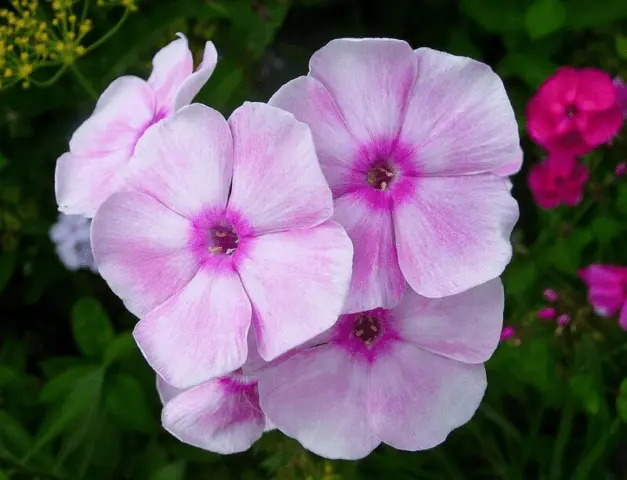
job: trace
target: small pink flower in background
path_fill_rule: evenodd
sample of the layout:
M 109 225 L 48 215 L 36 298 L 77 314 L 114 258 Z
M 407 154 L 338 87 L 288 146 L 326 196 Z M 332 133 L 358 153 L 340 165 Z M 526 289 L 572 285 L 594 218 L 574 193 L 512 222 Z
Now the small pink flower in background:
M 627 162 L 621 162 L 616 166 L 615 173 L 616 176 L 623 176 L 627 171 Z
M 56 251 L 59 258 L 68 270 L 75 271 L 81 269 L 88 269 L 96 273 L 97 271 L 91 249 L 90 234 L 91 221 L 87 218 L 79 215 L 70 215 L 60 214 L 57 221 L 51 228 L 49 233 L 50 239 L 54 242 Z
M 571 319 L 569 315 L 567 314 L 561 314 L 557 319 L 557 324 L 560 326 L 564 326 L 570 323 Z
M 530 137 L 538 144 L 544 147 L 551 153 L 566 155 L 582 155 L 607 142 L 619 131 L 623 123 L 623 113 L 619 105 L 617 89 L 609 75 L 603 71 L 591 68 L 578 69 L 563 67 L 543 83 L 527 106 L 527 127 Z
M 587 168 L 574 157 L 570 156 L 551 155 L 542 162 L 532 166 L 529 173 L 528 182 L 535 201 L 542 209 L 551 209 L 561 205 L 573 206 L 579 203 L 583 196 L 583 190 L 589 176 Z
M 516 333 L 516 329 L 512 326 L 504 326 L 502 330 L 500 337 L 500 341 L 507 341 L 513 338 L 514 337 Z
M 558 294 L 552 289 L 548 288 L 543 291 L 543 296 L 546 300 L 550 302 L 554 302 L 558 300 L 559 298 Z
M 623 330 L 627 330 L 627 267 L 609 265 L 593 264 L 579 271 L 579 275 L 584 281 L 589 289 L 588 294 L 588 298 L 590 303 L 598 315 L 608 317 L 620 312 L 619 317 L 619 324 Z
M 545 320 L 549 320 L 555 317 L 556 313 L 555 309 L 551 307 L 546 307 L 539 310 L 536 315 L 538 319 L 539 318 Z
M 516 119 L 501 80 L 486 64 L 425 48 L 414 51 L 406 42 L 389 39 L 339 39 L 330 42 L 311 57 L 309 74 L 288 82 L 271 98 L 270 103 L 290 112 L 311 127 L 321 165 L 335 199 L 335 219 L 345 227 L 355 246 L 355 260 L 346 312 L 366 311 L 377 307 L 391 308 L 399 303 L 408 283 L 418 294 L 435 298 L 458 293 L 500 275 L 511 258 L 510 234 L 518 218 L 518 207 L 509 190 L 508 176 L 519 170 L 522 159 Z
M 353 247 L 342 226 L 330 220 L 333 210 L 331 193 L 319 166 L 309 128 L 288 113 L 264 104 L 246 102 L 226 120 L 212 108 L 197 104 L 187 106 L 147 131 L 138 143 L 128 176 L 126 190 L 111 195 L 96 212 L 92 228 L 93 251 L 100 273 L 130 311 L 141 318 L 133 334 L 149 365 L 168 383 L 186 389 L 240 368 L 248 356 L 247 336 L 252 324 L 261 358 L 270 360 L 332 327 L 341 311 L 350 280 Z
M 193 59 L 185 37 L 180 33 L 179 38 L 158 52 L 153 59 L 153 70 L 148 81 L 132 76 L 123 76 L 115 80 L 100 97 L 93 113 L 75 132 L 70 141 L 70 151 L 58 158 L 55 175 L 55 188 L 59 211 L 92 217 L 100 204 L 110 195 L 122 187 L 129 162 L 138 140 L 150 126 L 169 116 L 182 106 L 189 104 L 212 74 L 217 62 L 217 53 L 213 44 L 207 41 L 202 64 L 193 72 Z
M 427 299 L 408 289 L 399 305 L 391 310 L 379 309 L 341 316 L 333 328 L 301 347 L 272 362 L 259 372 L 259 398 L 261 407 L 273 425 L 318 455 L 330 458 L 357 459 L 366 456 L 382 442 L 402 450 L 416 451 L 431 448 L 443 442 L 451 431 L 470 420 L 480 403 L 486 387 L 486 377 L 483 362 L 489 359 L 498 344 L 502 326 L 504 300 L 502 283 L 497 279 L 457 295 L 436 299 Z
M 614 83 L 617 89 L 618 103 L 619 107 L 623 113 L 624 116 L 627 117 L 627 84 L 625 84 L 619 76 L 614 79 Z

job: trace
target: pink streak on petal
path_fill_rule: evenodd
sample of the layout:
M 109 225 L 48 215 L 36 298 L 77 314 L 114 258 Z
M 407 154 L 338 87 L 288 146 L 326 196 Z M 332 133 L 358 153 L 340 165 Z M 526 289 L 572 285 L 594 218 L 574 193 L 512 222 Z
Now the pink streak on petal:
M 305 124 L 296 120 L 293 115 L 274 107 L 259 103 L 246 103 L 233 113 L 229 119 L 234 141 L 234 166 L 232 191 L 229 200 L 229 210 L 234 209 L 245 212 L 247 219 L 258 234 L 316 226 L 330 218 L 333 212 L 332 195 L 323 175 L 317 158 L 310 130 Z
M 181 215 L 191 218 L 207 208 L 225 208 L 231 181 L 233 165 L 232 151 L 233 145 L 231 134 L 227 123 L 220 113 L 203 105 L 195 104 L 183 108 L 174 115 L 149 128 L 137 144 L 134 157 L 131 163 L 127 186 L 150 195 Z
M 187 248 L 191 226 L 190 222 L 165 207 L 153 198 L 138 192 L 120 192 L 112 195 L 106 200 L 98 211 L 92 223 L 91 238 L 93 252 L 100 275 L 106 280 L 110 287 L 124 302 L 126 307 L 137 316 L 143 315 L 162 303 L 186 285 L 196 274 L 198 267 L 193 255 Z
M 345 195 L 335 201 L 335 219 L 345 228 L 355 248 L 353 267 L 350 288 L 343 311 L 347 313 L 370 310 L 380 306 L 387 308 L 393 307 L 399 303 L 407 285 L 399 267 L 391 213 L 385 209 L 371 209 L 371 195 L 383 194 L 367 186 L 358 191 Z
M 415 163 L 424 174 L 443 175 L 462 175 L 488 172 L 501 169 L 513 173 L 518 170 L 522 155 L 519 143 L 518 127 L 513 110 L 502 82 L 489 66 L 473 60 L 426 48 L 419 48 L 415 53 L 418 72 L 413 90 L 410 97 L 400 139 L 404 143 L 413 147 Z
M 472 417 L 480 404 L 487 384 L 484 365 L 469 365 L 427 352 L 409 344 L 397 343 L 391 353 L 381 357 L 371 366 L 368 393 L 367 415 L 374 431 L 381 440 L 397 449 L 413 451 L 429 449 L 443 442 L 451 431 L 468 422 Z
M 318 455 L 333 459 L 359 459 L 369 454 L 380 442 L 372 432 L 366 406 L 366 399 L 368 380 L 367 362 L 359 358 L 352 358 L 342 349 L 328 345 L 299 351 L 286 360 L 273 363 L 262 373 L 259 383 L 259 395 L 261 408 L 276 427 L 287 435 L 296 439 L 306 448 Z
M 264 360 L 269 361 L 326 330 L 334 324 L 341 311 L 349 284 L 353 254 L 351 242 L 339 224 L 329 221 L 317 227 L 260 236 L 247 241 L 245 254 L 235 258 L 235 265 L 253 306 L 255 330 L 260 354 Z
M 414 196 L 412 200 L 395 205 L 393 217 L 399 264 L 406 280 L 417 293 L 433 298 L 456 294 L 494 278 L 502 273 L 512 254 L 510 235 L 518 217 L 518 207 L 508 190 L 503 179 L 490 174 L 472 176 L 452 177 L 425 177 L 416 179 Z
M 416 75 L 416 63 L 410 46 L 404 41 L 389 39 L 335 39 L 312 55 L 310 62 L 310 75 L 320 81 L 330 93 L 353 135 L 363 143 L 374 137 L 396 138 L 401 128 L 404 117 L 404 112 Z
M 171 297 L 164 303 L 144 316 L 133 332 L 135 339 L 151 367 L 168 383 L 178 388 L 187 388 L 201 383 L 211 378 L 226 374 L 242 366 L 247 356 L 247 336 L 251 318 L 251 305 L 236 273 L 225 268 L 214 266 L 201 269 L 185 288 Z
M 437 299 L 429 299 L 421 296 L 410 290 L 405 295 L 400 305 L 391 311 L 391 315 L 396 319 L 396 327 L 401 338 L 425 350 L 455 360 L 473 364 L 487 361 L 491 356 L 497 347 L 503 323 L 504 299 L 503 287 L 500 279 L 495 279 L 459 294 Z
M 223 454 L 230 454 L 244 451 L 251 447 L 253 443 L 261 437 L 265 424 L 265 418 L 259 407 L 255 383 L 242 383 L 233 377 L 224 377 L 206 382 L 179 395 L 167 403 L 163 411 L 162 420 L 164 428 L 177 438 L 183 442 L 203 449 Z

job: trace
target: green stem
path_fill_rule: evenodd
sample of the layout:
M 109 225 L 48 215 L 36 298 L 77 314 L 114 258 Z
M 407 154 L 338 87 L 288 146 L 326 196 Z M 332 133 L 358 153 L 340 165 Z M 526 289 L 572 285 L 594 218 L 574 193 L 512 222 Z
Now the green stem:
M 86 54 L 98 47 L 105 42 L 115 34 L 126 20 L 129 14 L 129 10 L 125 10 L 124 14 L 122 16 L 116 25 L 99 39 L 93 43 L 85 50 L 85 54 Z
M 70 66 L 75 76 L 79 82 L 92 98 L 98 99 L 98 95 L 87 78 L 82 74 L 74 62 Z
M 574 480 L 584 480 L 590 478 L 590 471 L 594 466 L 595 463 L 607 448 L 607 444 L 611 437 L 616 434 L 622 421 L 620 418 L 615 419 L 606 435 L 599 441 L 595 445 L 579 464 L 575 471 L 577 472 Z
M 31 478 L 39 478 L 53 480 L 62 480 L 62 477 L 60 477 L 51 473 L 41 471 L 31 468 L 20 462 L 11 455 L 0 453 L 0 465 L 5 464 L 25 475 L 27 475 Z
M 51 85 L 57 81 L 65 72 L 67 69 L 67 65 L 63 65 L 52 77 L 47 80 L 42 82 L 38 81 L 33 78 L 30 79 L 33 84 L 38 87 L 47 87 Z
M 562 413 L 557 436 L 553 453 L 549 476 L 549 480 L 560 480 L 562 477 L 562 469 L 563 459 L 567 443 L 570 435 L 574 414 L 573 400 L 567 397 L 566 404 Z

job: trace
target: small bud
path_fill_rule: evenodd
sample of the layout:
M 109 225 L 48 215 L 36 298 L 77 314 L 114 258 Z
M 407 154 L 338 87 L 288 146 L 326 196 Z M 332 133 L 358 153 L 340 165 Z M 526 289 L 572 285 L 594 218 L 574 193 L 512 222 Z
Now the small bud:
M 545 289 L 543 293 L 543 297 L 549 302 L 554 302 L 558 300 L 558 294 L 552 289 L 548 288 L 546 289 Z
M 502 330 L 502 332 L 500 338 L 501 341 L 506 341 L 510 339 L 515 335 L 516 331 L 514 327 L 510 326 L 505 326 Z
M 546 307 L 541 309 L 536 313 L 537 318 L 544 320 L 549 320 L 553 318 L 556 314 L 556 310 L 554 308 L 550 307 Z
M 557 319 L 557 321 L 558 325 L 562 327 L 568 324 L 571 320 L 569 315 L 567 314 L 561 314 Z
M 615 173 L 616 176 L 620 176 L 624 175 L 627 171 L 627 162 L 621 162 L 616 166 Z

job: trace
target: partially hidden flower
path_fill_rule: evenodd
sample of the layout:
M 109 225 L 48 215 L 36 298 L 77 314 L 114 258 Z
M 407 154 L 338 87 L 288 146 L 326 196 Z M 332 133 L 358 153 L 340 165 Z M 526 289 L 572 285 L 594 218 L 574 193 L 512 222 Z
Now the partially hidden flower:
M 627 162 L 621 162 L 616 166 L 615 171 L 615 175 L 618 176 L 623 176 L 627 171 Z
M 616 86 L 617 90 L 618 103 L 619 107 L 623 113 L 624 116 L 627 117 L 627 86 L 619 76 L 614 79 L 614 85 Z
M 623 123 L 623 113 L 619 105 L 617 90 L 610 77 L 606 72 L 592 68 L 575 69 L 570 67 L 565 67 L 560 69 L 542 84 L 527 106 L 527 128 L 531 139 L 551 153 L 566 155 L 582 155 L 611 140 L 620 129 Z
M 504 326 L 501 332 L 500 337 L 500 341 L 507 341 L 511 339 L 516 335 L 516 331 L 515 327 L 511 326 Z
M 545 320 L 549 320 L 554 318 L 556 314 L 556 312 L 555 308 L 551 307 L 545 307 L 541 309 L 536 313 L 537 318 Z
M 561 314 L 556 320 L 558 325 L 560 326 L 564 326 L 570 323 L 571 319 L 570 315 L 566 314 Z
M 543 162 L 533 165 L 530 170 L 528 178 L 529 186 L 534 199 L 538 206 L 544 209 L 551 209 L 561 205 L 573 206 L 579 203 L 583 197 L 584 187 L 589 177 L 588 169 L 574 157 L 568 155 L 564 156 L 553 154 L 546 158 Z
M 69 270 L 74 271 L 81 269 L 87 269 L 97 272 L 92 253 L 90 239 L 90 232 L 91 222 L 88 218 L 78 215 L 70 215 L 60 214 L 57 221 L 51 228 L 49 234 L 52 241 L 55 245 L 55 249 L 61 261 Z
M 552 302 L 556 302 L 559 298 L 558 293 L 554 290 L 550 288 L 546 288 L 543 292 L 543 296 L 547 301 Z
M 258 390 L 254 367 L 247 362 L 241 369 L 228 375 L 210 380 L 200 385 L 187 389 L 179 389 L 165 382 L 161 377 L 157 376 L 157 390 L 164 407 L 162 413 L 162 424 L 165 429 L 182 442 L 210 451 L 223 454 L 238 453 L 249 449 L 261 436 L 263 432 L 274 429 L 259 406 Z
M 597 264 L 592 264 L 587 267 L 579 271 L 579 275 L 584 281 L 588 288 L 588 298 L 590 303 L 598 315 L 606 317 L 612 316 L 619 312 L 619 324 L 623 330 L 627 330 L 627 267 Z
M 432 448 L 444 441 L 450 432 L 470 420 L 481 402 L 486 386 L 486 376 L 483 364 L 492 354 L 498 344 L 502 326 L 504 298 L 501 280 L 496 279 L 457 295 L 435 299 L 427 299 L 408 289 L 399 305 L 390 310 L 380 308 L 341 316 L 333 328 L 301 347 L 272 362 L 259 372 L 259 398 L 262 409 L 276 428 L 299 441 L 304 447 L 321 456 L 330 458 L 357 459 L 366 456 L 382 442 L 398 449 L 414 451 Z
M 406 42 L 389 39 L 340 39 L 332 41 L 311 57 L 309 74 L 288 82 L 271 98 L 270 103 L 291 112 L 311 127 L 321 165 L 335 198 L 335 219 L 345 227 L 355 246 L 355 259 L 347 312 L 363 311 L 379 307 L 389 308 L 399 303 L 407 284 L 419 294 L 434 298 L 458 293 L 500 275 L 511 258 L 510 234 L 518 217 L 518 206 L 509 192 L 508 176 L 519 170 L 522 159 L 516 120 L 501 80 L 486 64 L 426 48 L 413 51 Z
M 264 104 L 246 102 L 226 120 L 216 111 L 201 104 L 190 105 L 150 128 L 138 142 L 125 190 L 111 195 L 96 212 L 92 228 L 93 251 L 100 273 L 131 312 L 141 318 L 133 334 L 149 365 L 167 382 L 179 388 L 187 388 L 238 369 L 248 357 L 247 335 L 252 324 L 261 357 L 268 361 L 331 327 L 340 313 L 349 284 L 352 261 L 352 245 L 342 226 L 330 220 L 333 209 L 331 193 L 318 164 L 310 129 L 287 112 Z
M 212 74 L 217 61 L 217 53 L 212 42 L 206 42 L 203 61 L 194 73 L 192 55 L 185 37 L 179 33 L 180 38 L 172 42 L 157 53 L 153 60 L 153 69 L 148 81 L 132 76 L 123 76 L 115 80 L 100 97 L 93 113 L 75 132 L 70 141 L 70 151 L 58 158 L 55 175 L 55 190 L 59 211 L 92 217 L 98 207 L 109 195 L 122 188 L 130 160 L 138 141 L 149 127 L 172 114 L 181 107 L 189 104 Z

